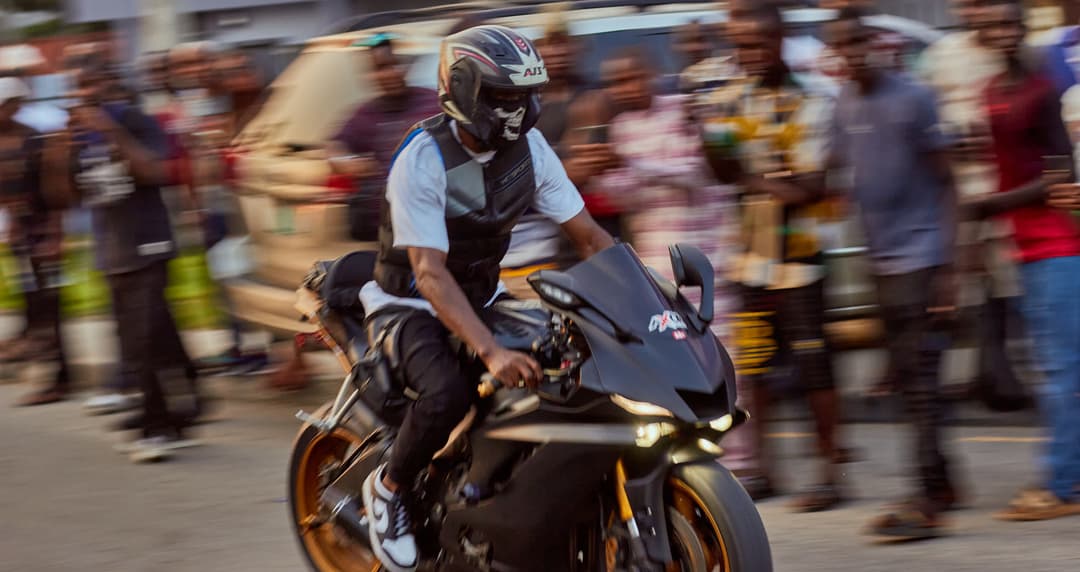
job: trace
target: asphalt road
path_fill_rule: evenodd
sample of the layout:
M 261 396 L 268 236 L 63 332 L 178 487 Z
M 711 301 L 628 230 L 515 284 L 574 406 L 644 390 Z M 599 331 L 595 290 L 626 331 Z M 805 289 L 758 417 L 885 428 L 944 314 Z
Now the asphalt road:
M 134 466 L 111 449 L 121 436 L 103 430 L 106 419 L 84 417 L 75 402 L 31 410 L 8 408 L 26 387 L 0 385 L 0 571 L 82 572 L 297 571 L 304 569 L 287 521 L 284 470 L 296 424 L 291 415 L 298 407 L 315 405 L 316 395 L 278 397 L 237 381 L 222 390 L 230 397 L 213 412 L 214 422 L 201 429 L 206 446 L 184 452 L 166 465 Z M 863 425 L 846 428 L 866 459 L 848 467 L 847 482 L 858 499 L 834 513 L 790 515 L 783 498 L 760 505 L 772 542 L 777 571 L 933 571 L 1080 571 L 1080 517 L 1044 523 L 1015 524 L 992 521 L 990 514 L 1005 503 L 1016 487 L 1033 482 L 1032 458 L 1040 444 L 1036 430 L 1021 428 L 966 429 L 950 432 L 950 444 L 958 453 L 965 476 L 977 491 L 969 509 L 956 514 L 950 538 L 913 545 L 876 546 L 858 534 L 882 503 L 903 494 L 905 479 L 899 476 L 908 432 L 901 426 Z M 782 451 L 788 490 L 813 481 L 813 463 L 802 454 L 812 445 L 798 426 L 786 425 L 773 441 Z

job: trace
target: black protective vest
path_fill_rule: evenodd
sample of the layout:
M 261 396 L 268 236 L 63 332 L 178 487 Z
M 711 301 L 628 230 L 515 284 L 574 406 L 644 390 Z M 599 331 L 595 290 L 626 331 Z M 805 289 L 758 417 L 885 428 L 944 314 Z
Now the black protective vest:
M 499 280 L 500 264 L 510 245 L 511 231 L 520 217 L 533 202 L 536 189 L 531 155 L 527 138 L 523 136 L 510 147 L 500 150 L 486 166 L 475 161 L 454 137 L 447 116 L 441 114 L 420 123 L 412 129 L 397 151 L 409 143 L 417 130 L 422 129 L 432 136 L 442 156 L 447 182 L 446 221 L 449 244 L 447 267 L 468 298 L 474 308 L 483 307 L 495 293 Z M 419 297 L 407 252 L 393 247 L 394 239 L 390 203 L 384 202 L 379 233 L 379 255 L 375 270 L 375 280 L 383 291 L 399 297 Z

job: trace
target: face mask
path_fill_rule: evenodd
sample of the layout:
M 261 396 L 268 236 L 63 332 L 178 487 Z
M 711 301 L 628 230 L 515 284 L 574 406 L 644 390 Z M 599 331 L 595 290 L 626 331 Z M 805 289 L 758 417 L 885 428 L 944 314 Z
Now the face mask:
M 497 107 L 493 110 L 499 121 L 497 128 L 497 132 L 502 139 L 508 142 L 512 142 L 516 141 L 520 138 L 522 125 L 526 112 L 526 107 L 523 105 L 508 110 L 501 107 Z

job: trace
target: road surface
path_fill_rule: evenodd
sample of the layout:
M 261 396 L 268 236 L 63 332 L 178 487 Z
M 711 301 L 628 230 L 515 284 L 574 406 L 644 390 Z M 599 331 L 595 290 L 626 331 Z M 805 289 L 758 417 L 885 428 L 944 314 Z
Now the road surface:
M 216 421 L 202 428 L 205 447 L 182 452 L 172 463 L 136 467 L 111 449 L 121 436 L 103 430 L 109 419 L 84 417 L 75 402 L 30 410 L 9 408 L 26 386 L 0 385 L 0 530 L 0 571 L 75 572 L 299 571 L 304 569 L 288 524 L 284 470 L 296 425 L 291 414 L 299 407 L 316 405 L 317 395 L 276 396 L 249 382 L 229 381 L 214 386 L 227 397 L 211 414 Z M 848 467 L 847 484 L 859 499 L 833 513 L 790 515 L 783 498 L 760 505 L 772 542 L 777 571 L 894 572 L 921 570 L 940 572 L 1080 571 L 1080 517 L 1045 523 L 1016 524 L 993 521 L 989 515 L 1006 502 L 1015 488 L 1035 481 L 1032 459 L 1040 444 L 1037 431 L 1027 428 L 967 428 L 950 432 L 950 446 L 959 453 L 964 476 L 978 491 L 971 508 L 956 514 L 951 538 L 915 545 L 875 546 L 858 533 L 882 502 L 901 496 L 906 480 L 899 475 L 909 433 L 903 426 L 858 425 L 845 428 L 866 459 Z M 771 441 L 782 450 L 786 489 L 813 481 L 813 463 L 803 454 L 812 444 L 799 425 L 783 425 Z

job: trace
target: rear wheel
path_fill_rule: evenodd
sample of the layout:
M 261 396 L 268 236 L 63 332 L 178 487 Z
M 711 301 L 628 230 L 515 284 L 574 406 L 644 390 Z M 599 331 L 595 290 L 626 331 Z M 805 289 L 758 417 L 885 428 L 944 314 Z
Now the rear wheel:
M 672 547 L 673 562 L 667 567 L 669 572 L 772 572 L 771 552 L 763 523 L 750 497 L 730 473 L 718 464 L 706 464 L 678 466 L 674 469 L 667 488 L 669 531 Z
M 351 431 L 341 428 L 325 435 L 312 426 L 305 426 L 295 441 L 290 465 L 289 494 L 292 520 L 301 548 L 311 567 L 319 572 L 371 572 L 380 568 L 372 553 L 363 545 L 350 538 L 344 531 L 328 520 L 329 512 L 319 498 L 342 464 L 361 443 L 362 438 Z

